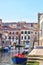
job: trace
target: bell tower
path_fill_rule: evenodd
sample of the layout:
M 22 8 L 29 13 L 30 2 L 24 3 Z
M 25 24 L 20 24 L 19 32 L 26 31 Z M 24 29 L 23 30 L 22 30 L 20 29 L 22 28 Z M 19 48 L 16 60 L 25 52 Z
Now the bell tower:
M 38 29 L 39 35 L 38 34 L 39 41 L 39 46 L 43 46 L 43 13 L 38 13 L 38 21 L 39 31 Z

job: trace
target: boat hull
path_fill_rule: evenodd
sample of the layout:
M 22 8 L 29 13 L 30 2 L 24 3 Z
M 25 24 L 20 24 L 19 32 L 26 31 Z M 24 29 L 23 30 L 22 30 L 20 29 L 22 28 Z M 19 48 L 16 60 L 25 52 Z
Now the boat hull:
M 22 65 L 20 64 L 25 65 L 26 65 L 27 59 L 28 58 L 24 58 L 14 57 L 12 59 L 13 63 L 18 64 Z
M 8 52 L 9 50 L 9 48 L 5 48 L 7 47 L 3 48 L 4 53 L 5 52 Z

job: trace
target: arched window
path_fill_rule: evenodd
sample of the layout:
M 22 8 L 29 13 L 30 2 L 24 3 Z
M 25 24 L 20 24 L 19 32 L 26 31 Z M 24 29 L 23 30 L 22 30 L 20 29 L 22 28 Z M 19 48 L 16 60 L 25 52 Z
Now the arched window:
M 11 33 L 14 34 L 14 33 L 15 32 Z
M 25 31 L 25 34 L 27 34 L 27 31 Z
M 11 33 L 12 32 L 8 33 L 11 34 Z
M 11 36 L 9 36 L 9 39 L 11 39 Z
M 30 39 L 30 36 L 28 36 L 28 39 Z
M 21 34 L 23 34 L 23 31 L 21 31 Z
M 18 32 L 15 33 L 18 34 Z
M 26 39 L 26 36 L 23 38 Z

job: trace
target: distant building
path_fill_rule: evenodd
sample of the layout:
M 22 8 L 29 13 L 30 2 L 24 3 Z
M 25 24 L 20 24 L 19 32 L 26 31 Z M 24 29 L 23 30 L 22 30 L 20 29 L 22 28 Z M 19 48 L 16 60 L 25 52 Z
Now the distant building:
M 2 32 L 2 41 L 6 41 L 4 42 L 9 41 L 12 43 L 12 42 L 16 42 L 16 44 L 20 44 L 18 43 L 25 45 L 26 45 L 26 43 L 30 45 L 31 49 L 34 45 L 37 46 L 38 44 L 38 23 L 30 23 L 22 22 L 22 21 L 17 23 L 13 22 L 14 23 L 3 23 L 1 19 L 0 18 L 1 22 L 0 25 L 1 23 L 0 27 L 1 26 L 0 30 L 2 30 L 0 32 Z M 35 42 L 37 43 L 34 43 Z
M 21 29 L 20 42 L 25 45 L 28 44 L 30 48 L 34 48 L 33 47 L 38 45 L 38 25 L 35 23 L 29 23 L 28 26 L 28 28 L 25 28 Z
M 43 46 L 43 13 L 38 13 L 38 18 L 39 30 L 39 46 Z
M 2 42 L 1 44 L 2 40 L 2 19 L 0 19 L 0 46 L 2 46 Z

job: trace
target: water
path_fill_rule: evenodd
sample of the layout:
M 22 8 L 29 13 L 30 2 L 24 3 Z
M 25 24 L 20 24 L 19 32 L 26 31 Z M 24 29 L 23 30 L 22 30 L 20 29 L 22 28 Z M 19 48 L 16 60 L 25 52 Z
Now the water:
M 11 57 L 12 53 L 8 52 L 9 53 L 1 53 L 0 51 L 0 65 L 16 65 L 14 64 L 13 63 L 11 59 Z
M 17 65 L 13 63 L 11 59 L 11 56 L 16 52 L 11 52 L 3 53 L 5 52 L 1 53 L 0 51 L 0 65 Z

